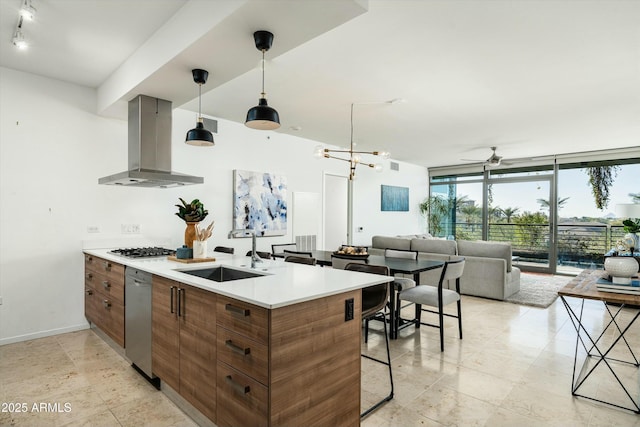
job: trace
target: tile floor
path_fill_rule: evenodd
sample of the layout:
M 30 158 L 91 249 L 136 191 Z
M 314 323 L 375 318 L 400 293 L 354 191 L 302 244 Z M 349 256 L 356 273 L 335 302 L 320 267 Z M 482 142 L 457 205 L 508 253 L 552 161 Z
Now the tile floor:
M 411 328 L 404 329 L 399 339 L 391 343 L 395 385 L 395 398 L 361 422 L 365 427 L 384 426 L 640 426 L 640 416 L 571 396 L 570 387 L 575 337 L 575 331 L 559 298 L 548 310 L 470 297 L 463 297 L 464 340 L 458 340 L 455 319 L 448 319 L 444 354 L 440 352 L 437 330 L 423 326 L 418 334 Z M 0 347 L 0 401 L 4 404 L 27 403 L 27 412 L 19 413 L 0 412 L 0 425 L 57 426 L 194 426 L 194 422 L 135 372 L 126 361 L 89 329 Z M 388 382 L 385 367 L 363 359 L 363 405 L 385 392 Z M 587 390 L 600 396 L 626 401 L 615 388 L 610 374 L 597 372 Z M 598 303 L 592 302 L 586 305 L 587 326 L 594 330 L 602 329 L 605 318 Z M 380 334 L 373 332 L 363 350 L 378 355 L 384 354 L 384 342 Z M 621 377 L 636 393 L 640 388 L 638 368 L 624 370 Z M 627 334 L 630 344 L 640 349 L 640 322 Z M 33 406 L 41 403 L 50 404 L 49 411 L 35 412 Z M 616 345 L 616 352 L 623 356 L 625 352 Z M 623 314 L 628 319 L 632 311 Z M 411 312 L 405 309 L 408 318 Z

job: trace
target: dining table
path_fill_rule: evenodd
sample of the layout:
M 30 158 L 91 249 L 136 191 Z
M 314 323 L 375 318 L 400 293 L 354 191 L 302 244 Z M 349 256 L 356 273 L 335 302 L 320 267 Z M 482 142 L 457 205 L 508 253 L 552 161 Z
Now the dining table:
M 366 257 L 367 264 L 374 265 L 382 265 L 388 267 L 391 275 L 400 274 L 410 274 L 415 282 L 416 286 L 420 286 L 420 273 L 430 270 L 440 268 L 444 265 L 444 261 L 424 259 L 408 259 L 388 257 L 381 255 L 370 255 Z M 389 311 L 390 333 L 390 339 L 397 339 L 401 321 L 400 314 L 401 307 L 397 307 L 396 300 L 396 292 L 402 289 L 396 289 L 396 286 L 390 286 L 389 297 Z M 317 264 L 323 266 L 332 266 L 332 256 L 336 252 L 325 250 L 312 250 L 311 253 Z

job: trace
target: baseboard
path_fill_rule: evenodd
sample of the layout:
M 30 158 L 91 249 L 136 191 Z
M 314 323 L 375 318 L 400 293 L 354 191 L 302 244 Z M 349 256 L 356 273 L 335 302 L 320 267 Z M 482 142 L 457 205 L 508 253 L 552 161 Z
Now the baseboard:
M 41 331 L 29 334 L 22 335 L 0 339 L 0 346 L 9 344 L 31 340 L 41 338 L 62 334 L 71 332 L 75 332 L 80 330 L 89 329 L 89 323 L 83 323 L 85 324 L 71 326 L 63 328 L 53 329 L 45 331 Z

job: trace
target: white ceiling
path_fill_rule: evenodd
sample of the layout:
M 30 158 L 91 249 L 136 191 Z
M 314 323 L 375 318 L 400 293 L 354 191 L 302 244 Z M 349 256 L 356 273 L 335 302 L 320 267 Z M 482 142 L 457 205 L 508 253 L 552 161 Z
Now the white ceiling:
M 10 44 L 21 0 L 0 0 L 0 65 L 98 89 L 97 113 L 124 117 L 124 104 L 139 93 L 171 100 L 175 106 L 197 110 L 197 87 L 191 79 L 191 68 L 206 68 L 211 75 L 203 90 L 203 113 L 243 123 L 247 109 L 256 104 L 260 90 L 260 52 L 254 48 L 252 32 L 261 28 L 275 33 L 274 47 L 267 53 L 266 82 L 269 104 L 280 112 L 282 127 L 277 131 L 336 145 L 349 144 L 349 108 L 356 102 L 354 138 L 361 150 L 387 149 L 394 159 L 429 166 L 459 164 L 461 159 L 487 159 L 494 144 L 505 158 L 531 157 L 611 148 L 640 147 L 640 1 L 480 0 L 463 1 L 339 0 L 31 0 L 38 11 L 35 22 L 23 24 L 24 35 L 34 43 L 28 51 L 18 51 Z M 406 103 L 383 103 L 394 98 L 405 98 Z

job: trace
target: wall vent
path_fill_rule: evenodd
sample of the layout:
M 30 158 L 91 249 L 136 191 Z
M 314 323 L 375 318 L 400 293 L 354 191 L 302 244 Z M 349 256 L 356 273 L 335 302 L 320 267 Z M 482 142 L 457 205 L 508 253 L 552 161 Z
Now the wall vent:
M 390 164 L 390 170 L 397 171 L 399 171 L 399 163 L 391 161 Z
M 297 250 L 302 251 L 311 251 L 316 250 L 316 235 L 303 235 L 299 236 L 295 236 L 295 239 Z
M 205 128 L 213 133 L 217 133 L 217 127 L 218 123 L 217 120 L 207 118 L 203 117 L 203 123 Z

